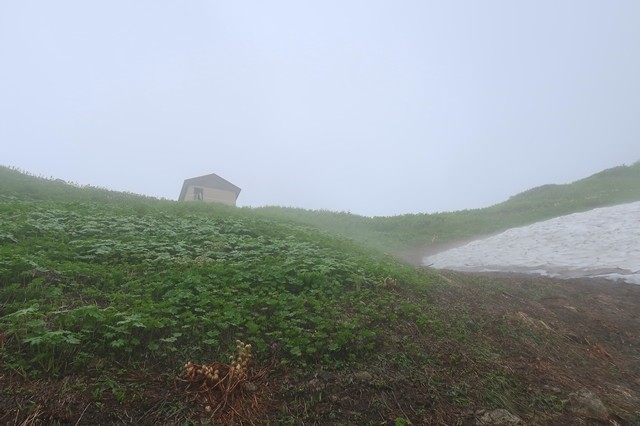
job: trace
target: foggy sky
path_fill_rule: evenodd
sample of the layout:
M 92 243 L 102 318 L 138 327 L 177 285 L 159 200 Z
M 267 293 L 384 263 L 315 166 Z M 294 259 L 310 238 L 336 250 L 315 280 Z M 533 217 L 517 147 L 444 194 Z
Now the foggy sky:
M 243 189 L 237 204 L 247 206 L 278 205 L 351 212 L 370 216 L 458 210 L 492 205 L 528 188 L 548 183 L 567 183 L 610 167 L 640 161 L 640 1 L 594 1 L 371 1 L 96 1 L 0 0 L 0 163 L 49 177 L 177 200 L 184 179 L 214 172 Z

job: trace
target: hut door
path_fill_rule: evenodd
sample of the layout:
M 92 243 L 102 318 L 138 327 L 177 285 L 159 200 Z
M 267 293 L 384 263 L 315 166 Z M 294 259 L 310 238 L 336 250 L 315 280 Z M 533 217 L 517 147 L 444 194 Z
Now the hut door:
M 203 188 L 194 187 L 194 200 L 202 200 L 204 199 Z

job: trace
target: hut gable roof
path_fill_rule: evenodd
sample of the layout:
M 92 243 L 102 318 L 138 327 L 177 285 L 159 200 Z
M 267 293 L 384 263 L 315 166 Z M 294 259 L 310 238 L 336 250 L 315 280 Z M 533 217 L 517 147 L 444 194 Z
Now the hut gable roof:
M 179 201 L 183 201 L 185 198 L 187 190 L 189 186 L 199 186 L 223 190 L 235 193 L 236 199 L 242 189 L 215 174 L 206 175 L 192 178 L 185 180 L 179 197 Z

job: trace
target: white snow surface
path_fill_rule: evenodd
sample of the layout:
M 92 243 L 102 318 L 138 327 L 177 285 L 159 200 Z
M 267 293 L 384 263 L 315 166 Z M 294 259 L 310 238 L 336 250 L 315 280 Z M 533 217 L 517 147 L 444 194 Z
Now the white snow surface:
M 635 284 L 640 284 L 640 201 L 611 207 L 599 208 L 584 212 L 560 217 L 523 227 L 513 228 L 491 237 L 473 241 L 463 246 L 452 249 L 424 258 L 422 263 L 434 268 L 467 271 L 477 271 L 524 272 L 562 278 L 575 278 L 584 277 L 620 280 Z

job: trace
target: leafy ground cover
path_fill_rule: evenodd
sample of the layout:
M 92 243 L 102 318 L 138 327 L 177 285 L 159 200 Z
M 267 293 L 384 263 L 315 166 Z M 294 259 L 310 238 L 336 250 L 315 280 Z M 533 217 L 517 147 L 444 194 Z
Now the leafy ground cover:
M 395 271 L 390 262 L 375 263 L 368 260 L 371 253 L 359 249 L 349 242 L 329 237 L 315 231 L 240 214 L 172 214 L 160 209 L 139 214 L 101 204 L 66 205 L 9 201 L 2 202 L 1 297 L 4 302 L 2 325 L 15 345 L 6 363 L 19 371 L 34 370 L 61 373 L 95 363 L 97 358 L 125 360 L 138 363 L 213 355 L 239 338 L 253 341 L 258 353 L 265 353 L 275 342 L 295 360 L 310 362 L 328 358 L 347 360 L 370 348 L 377 334 L 369 325 L 369 313 L 379 306 L 354 304 L 354 298 L 388 303 L 374 296 L 383 277 Z M 349 305 L 349 317 L 343 314 Z
M 475 424 L 494 409 L 506 409 L 529 424 L 639 423 L 638 315 L 640 287 L 613 283 L 567 282 L 516 276 L 490 276 L 440 273 L 408 265 L 335 234 L 260 211 L 194 203 L 177 203 L 40 179 L 0 167 L 0 423 L 13 424 L 315 424 Z M 606 413 L 579 413 L 571 399 L 584 388 L 596 392 L 607 408 Z

